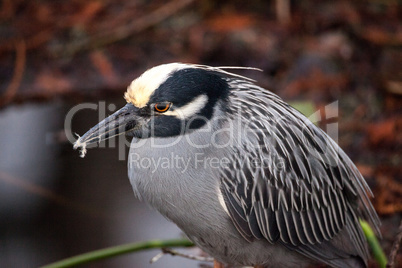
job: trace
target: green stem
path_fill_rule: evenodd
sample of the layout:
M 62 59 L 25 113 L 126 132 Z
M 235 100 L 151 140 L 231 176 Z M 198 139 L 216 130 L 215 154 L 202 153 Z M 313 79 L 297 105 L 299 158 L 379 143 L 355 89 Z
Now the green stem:
M 42 268 L 53 268 L 70 267 L 84 264 L 90 262 L 92 262 L 124 254 L 143 250 L 159 248 L 172 247 L 190 247 L 195 245 L 186 239 L 173 239 L 171 240 L 155 240 L 143 242 L 133 243 L 116 246 L 98 250 L 86 253 L 72 257 L 43 266 Z
M 185 239 L 173 239 L 171 240 L 154 240 L 143 242 L 133 243 L 111 247 L 86 253 L 72 257 L 46 265 L 40 268 L 56 268 L 78 266 L 87 263 L 125 254 L 150 249 L 172 247 L 190 247 L 195 245 L 193 243 Z M 361 226 L 374 256 L 380 267 L 385 268 L 387 263 L 386 257 L 372 229 L 366 221 L 360 220 Z
M 368 223 L 366 221 L 360 220 L 360 224 L 362 228 L 369 245 L 373 253 L 374 257 L 381 268 L 385 268 L 387 263 L 387 259 L 375 235 L 372 229 Z

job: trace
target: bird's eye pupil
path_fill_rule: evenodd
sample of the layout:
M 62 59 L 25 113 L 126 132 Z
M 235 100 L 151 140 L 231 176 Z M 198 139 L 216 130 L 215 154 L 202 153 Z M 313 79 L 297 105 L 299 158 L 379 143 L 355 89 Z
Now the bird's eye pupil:
M 168 102 L 163 102 L 161 103 L 156 103 L 154 107 L 157 112 L 161 113 L 165 112 L 169 109 L 171 104 Z

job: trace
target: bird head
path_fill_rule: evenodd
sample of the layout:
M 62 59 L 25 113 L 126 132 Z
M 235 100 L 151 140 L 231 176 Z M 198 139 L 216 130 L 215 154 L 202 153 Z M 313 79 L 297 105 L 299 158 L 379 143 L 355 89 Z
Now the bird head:
M 224 67 L 214 67 L 177 63 L 171 63 L 158 66 L 148 70 L 130 84 L 124 96 L 127 104 L 92 128 L 75 142 L 74 148 L 82 148 L 82 156 L 86 154 L 85 147 L 90 144 L 100 142 L 124 133 L 141 139 L 152 137 L 171 137 L 186 134 L 202 127 L 210 120 L 213 115 L 215 106 L 219 103 L 223 104 L 227 102 L 230 89 L 225 76 L 240 76 L 227 72 Z M 252 68 L 239 68 L 243 69 L 254 69 Z

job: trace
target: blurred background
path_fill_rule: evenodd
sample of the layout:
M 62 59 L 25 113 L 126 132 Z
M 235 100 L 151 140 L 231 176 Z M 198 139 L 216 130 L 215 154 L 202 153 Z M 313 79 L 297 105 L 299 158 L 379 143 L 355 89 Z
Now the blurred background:
M 128 84 L 148 68 L 167 62 L 184 62 L 223 66 L 248 66 L 261 68 L 263 72 L 242 71 L 241 74 L 257 80 L 258 84 L 278 94 L 287 101 L 306 103 L 321 115 L 320 126 L 324 128 L 329 123 L 338 123 L 338 142 L 355 163 L 368 182 L 375 195 L 373 202 L 383 222 L 381 243 L 387 256 L 398 232 L 402 211 L 402 3 L 398 1 L 373 0 L 339 1 L 286 0 L 212 1 L 177 0 L 165 1 L 126 0 L 52 1 L 2 0 L 0 14 L 0 267 L 35 267 L 78 254 L 114 245 L 152 239 L 178 238 L 182 236 L 180 230 L 146 205 L 135 199 L 127 175 L 127 165 L 117 148 L 91 149 L 83 160 L 67 139 L 72 132 L 83 134 L 105 116 L 124 105 L 123 94 Z M 87 267 L 199 267 L 200 263 L 178 257 L 165 256 L 153 265 L 148 261 L 160 251 L 155 250 L 123 256 L 91 264 Z M 336 116 L 326 117 L 324 107 L 337 101 L 338 110 Z M 78 109 L 70 121 L 65 119 L 68 114 L 81 103 L 93 104 L 96 108 Z M 400 252 L 395 261 L 402 265 Z M 186 251 L 198 255 L 196 250 Z

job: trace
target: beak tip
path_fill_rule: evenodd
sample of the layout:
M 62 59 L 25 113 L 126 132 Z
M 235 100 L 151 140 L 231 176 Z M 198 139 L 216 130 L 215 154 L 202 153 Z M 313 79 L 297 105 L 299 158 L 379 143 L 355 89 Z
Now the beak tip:
M 73 149 L 75 150 L 76 149 L 81 148 L 80 153 L 80 157 L 83 158 L 84 158 L 87 152 L 86 146 L 86 142 L 81 142 L 81 138 L 79 137 L 73 145 Z

